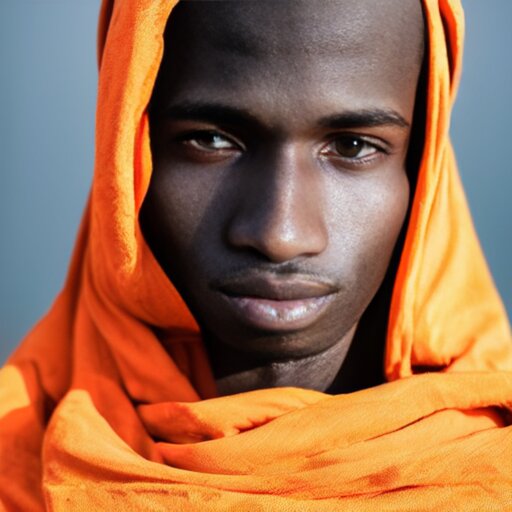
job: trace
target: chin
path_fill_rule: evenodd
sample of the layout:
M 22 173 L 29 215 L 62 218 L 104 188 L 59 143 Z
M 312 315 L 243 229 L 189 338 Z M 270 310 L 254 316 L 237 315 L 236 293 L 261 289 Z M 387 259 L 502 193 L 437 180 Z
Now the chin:
M 322 329 L 318 332 L 298 331 L 289 333 L 275 332 L 246 333 L 246 335 L 227 338 L 223 336 L 220 341 L 225 345 L 238 352 L 253 356 L 260 360 L 274 361 L 296 359 L 311 357 L 324 353 L 341 342 L 346 338 L 350 328 L 346 330 L 334 333 Z

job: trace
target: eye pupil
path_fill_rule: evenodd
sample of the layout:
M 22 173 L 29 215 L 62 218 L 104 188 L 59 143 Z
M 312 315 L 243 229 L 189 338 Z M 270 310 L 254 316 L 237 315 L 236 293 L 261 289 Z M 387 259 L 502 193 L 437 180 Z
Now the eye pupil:
M 338 138 L 335 143 L 336 151 L 344 157 L 353 158 L 357 157 L 361 151 L 365 143 L 357 138 L 351 137 Z
M 215 133 L 205 132 L 202 136 L 198 137 L 198 141 L 205 147 L 209 149 L 227 149 L 232 147 L 232 145 L 226 138 L 219 134 Z

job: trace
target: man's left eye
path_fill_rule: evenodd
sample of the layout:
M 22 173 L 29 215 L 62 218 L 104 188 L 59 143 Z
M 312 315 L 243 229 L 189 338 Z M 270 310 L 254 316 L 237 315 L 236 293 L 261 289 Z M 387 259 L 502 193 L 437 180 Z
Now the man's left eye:
M 377 146 L 359 137 L 351 136 L 341 136 L 343 137 L 338 137 L 329 144 L 329 151 L 334 153 L 345 159 L 358 160 L 364 159 L 373 155 L 380 151 Z

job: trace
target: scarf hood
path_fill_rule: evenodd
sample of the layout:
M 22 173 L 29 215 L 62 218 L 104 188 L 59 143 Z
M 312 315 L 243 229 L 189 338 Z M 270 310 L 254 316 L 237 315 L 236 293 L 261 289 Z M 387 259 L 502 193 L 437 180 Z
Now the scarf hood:
M 299 388 L 275 388 L 215 398 L 215 385 L 196 322 L 145 243 L 137 218 L 152 174 L 147 109 L 163 53 L 163 33 L 175 0 L 104 0 L 101 11 L 98 42 L 99 78 L 94 179 L 65 286 L 47 315 L 40 321 L 0 372 L 0 503 L 7 510 L 238 510 L 453 510 L 464 504 L 465 510 L 503 510 L 510 506 L 512 429 L 509 425 L 512 406 L 512 345 L 506 314 L 495 289 L 473 229 L 448 134 L 450 113 L 460 76 L 464 25 L 459 0 L 423 0 L 428 41 L 428 66 L 426 136 L 408 227 L 392 296 L 384 365 L 387 384 L 337 397 Z M 437 371 L 419 375 L 418 368 L 431 368 Z

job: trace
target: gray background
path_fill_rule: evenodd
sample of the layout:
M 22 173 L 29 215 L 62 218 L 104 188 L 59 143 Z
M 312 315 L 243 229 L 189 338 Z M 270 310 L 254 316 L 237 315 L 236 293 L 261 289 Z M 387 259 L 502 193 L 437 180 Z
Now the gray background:
M 95 58 L 96 23 L 100 0 L 0 0 L 0 99 L 1 103 L 0 142 L 1 167 L 0 214 L 0 364 L 29 329 L 48 309 L 62 285 L 92 174 L 93 160 L 95 93 L 97 77 Z M 512 212 L 511 140 L 510 119 L 512 112 L 512 65 L 510 54 L 512 47 L 512 0 L 464 0 L 467 22 L 466 55 L 462 86 L 454 113 L 452 132 L 462 176 L 478 232 L 492 271 L 510 315 L 512 308 L 512 245 L 510 223 Z

